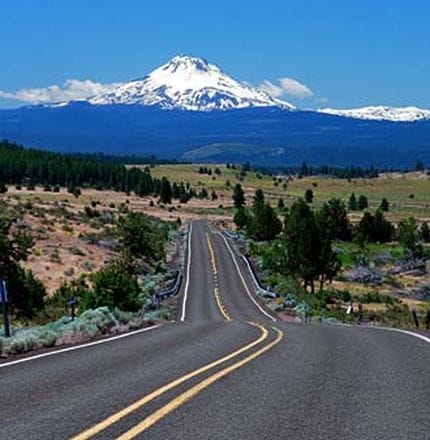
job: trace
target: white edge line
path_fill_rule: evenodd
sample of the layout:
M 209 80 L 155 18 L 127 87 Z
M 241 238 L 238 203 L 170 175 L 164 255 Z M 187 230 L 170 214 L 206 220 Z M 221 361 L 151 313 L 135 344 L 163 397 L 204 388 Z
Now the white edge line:
M 389 327 L 368 326 L 363 326 L 361 327 L 365 328 L 390 331 L 404 334 L 415 337 L 424 341 L 430 344 L 430 338 L 420 334 L 411 331 L 400 329 Z
M 249 262 L 245 256 L 243 255 L 242 254 L 242 258 L 246 265 L 250 274 L 254 284 L 257 289 L 260 289 L 260 287 L 256 278 L 255 275 L 252 270 Z
M 415 332 L 397 328 L 380 326 L 374 325 L 359 325 L 344 323 L 338 322 L 340 323 L 327 324 L 325 325 L 330 325 L 346 327 L 356 329 L 369 329 L 374 330 L 389 331 L 398 333 L 403 334 L 421 339 L 421 340 L 430 344 L 430 338 Z
M 153 325 L 155 326 L 148 327 L 130 332 L 91 342 L 70 347 L 68 347 L 32 356 L 27 357 L 6 363 L 0 364 L 0 368 L 11 366 L 34 360 L 51 356 L 80 349 L 102 344 L 128 337 L 141 333 L 153 330 L 160 327 L 160 325 Z
M 239 276 L 246 291 L 251 300 L 260 311 L 262 313 L 276 323 L 276 319 L 264 310 L 262 307 L 256 300 L 249 290 L 249 289 L 245 281 L 238 265 L 236 259 L 230 246 L 228 242 L 222 233 L 218 232 L 220 234 L 224 241 L 233 261 Z
M 185 283 L 184 294 L 182 306 L 182 311 L 181 315 L 180 320 L 182 323 L 185 319 L 186 313 L 186 306 L 188 294 L 189 286 L 190 275 L 191 257 L 191 241 L 193 224 L 191 221 L 188 236 L 188 245 L 187 266 L 186 280 Z

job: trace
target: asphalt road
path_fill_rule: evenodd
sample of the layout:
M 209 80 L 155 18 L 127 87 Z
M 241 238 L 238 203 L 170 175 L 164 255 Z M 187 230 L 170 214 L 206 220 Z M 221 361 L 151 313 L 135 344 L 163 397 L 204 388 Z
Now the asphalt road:
M 192 231 L 188 282 L 183 283 L 180 312 L 176 322 L 124 338 L 0 368 L 0 439 L 118 439 L 144 438 L 157 440 L 176 439 L 379 439 L 430 439 L 430 344 L 424 340 L 392 331 L 341 326 L 293 325 L 276 321 L 253 299 L 250 280 L 239 258 L 235 262 L 225 240 L 202 222 L 194 222 Z

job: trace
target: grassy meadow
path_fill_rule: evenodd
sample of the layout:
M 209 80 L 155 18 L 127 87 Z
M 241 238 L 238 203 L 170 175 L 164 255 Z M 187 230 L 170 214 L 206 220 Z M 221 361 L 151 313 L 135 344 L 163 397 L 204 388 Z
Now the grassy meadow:
M 203 165 L 214 170 L 218 167 L 221 171 L 220 175 L 199 174 L 200 164 L 190 165 L 158 165 L 150 169 L 154 177 L 166 176 L 172 181 L 188 183 L 197 189 L 204 187 L 209 191 L 214 190 L 224 197 L 223 206 L 231 205 L 230 195 L 235 184 L 241 183 L 249 199 L 257 188 L 261 188 L 272 203 L 276 204 L 279 198 L 283 199 L 286 205 L 290 204 L 298 197 L 303 197 L 306 189 L 312 189 L 314 196 L 314 203 L 317 207 L 332 197 L 340 198 L 346 202 L 353 191 L 358 196 L 362 194 L 368 197 L 370 209 L 377 209 L 383 197 L 387 198 L 390 204 L 390 211 L 386 214 L 389 220 L 396 222 L 410 215 L 414 216 L 420 220 L 430 220 L 430 177 L 423 173 L 390 173 L 382 174 L 377 178 L 341 179 L 325 177 L 311 177 L 299 178 L 291 176 L 279 176 L 275 177 L 261 174 L 251 171 L 247 172 L 245 177 L 240 180 L 240 170 L 228 168 L 224 165 Z M 362 215 L 359 213 L 352 213 L 350 218 L 354 221 Z M 231 186 L 226 186 L 229 180 Z M 218 206 L 219 202 L 213 204 Z

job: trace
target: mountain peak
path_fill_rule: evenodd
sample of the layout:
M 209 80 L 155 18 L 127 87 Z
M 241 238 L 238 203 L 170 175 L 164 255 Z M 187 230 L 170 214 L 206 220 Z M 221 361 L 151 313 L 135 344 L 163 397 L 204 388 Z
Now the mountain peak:
M 371 106 L 359 108 L 342 110 L 340 109 L 325 108 L 317 110 L 319 112 L 334 115 L 366 120 L 373 120 L 397 122 L 411 122 L 430 119 L 430 110 L 421 109 L 416 107 L 408 106 L 410 107 L 392 107 L 379 105 L 377 106 Z
M 183 54 L 179 54 L 171 59 L 165 66 L 165 68 L 176 68 L 180 67 L 185 68 L 195 68 L 202 71 L 208 71 L 214 68 L 221 70 L 215 65 L 210 65 L 206 59 L 201 57 L 196 57 L 190 56 Z
M 138 104 L 156 106 L 166 109 L 177 109 L 197 111 L 225 110 L 252 107 L 278 107 L 291 110 L 293 106 L 283 101 L 273 98 L 266 93 L 238 82 L 226 74 L 217 66 L 202 58 L 189 56 L 182 54 L 174 57 L 165 64 L 156 69 L 142 79 L 123 84 L 111 92 L 89 98 L 88 102 L 95 105 L 116 104 Z

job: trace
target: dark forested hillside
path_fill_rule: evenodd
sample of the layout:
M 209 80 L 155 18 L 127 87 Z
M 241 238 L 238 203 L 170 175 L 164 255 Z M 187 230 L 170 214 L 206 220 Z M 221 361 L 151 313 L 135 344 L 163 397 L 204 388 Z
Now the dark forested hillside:
M 16 109 L 0 110 L 0 138 L 4 138 L 33 147 L 41 147 L 63 152 L 100 152 L 115 154 L 155 155 L 159 157 L 171 159 L 175 158 L 198 163 L 241 163 L 248 162 L 264 166 L 299 165 L 303 162 L 313 166 L 327 165 L 338 167 L 353 166 L 368 167 L 373 164 L 379 168 L 400 168 L 413 166 L 418 160 L 426 163 L 430 163 L 430 121 L 405 122 L 399 123 L 384 121 L 358 120 L 310 111 L 285 111 L 273 108 L 256 108 L 225 111 L 201 112 L 165 110 L 141 105 L 103 105 L 97 106 L 84 103 L 73 103 L 62 107 L 33 106 Z
M 27 148 L 3 140 L 0 144 L 0 181 L 7 184 L 46 185 L 54 185 L 72 187 L 78 186 L 83 187 L 94 187 L 100 189 L 112 189 L 125 192 L 134 191 L 141 196 L 157 192 L 160 186 L 160 180 L 152 178 L 149 169 L 142 170 L 135 168 L 127 169 L 122 163 L 116 163 L 112 157 L 100 155 L 70 154 L 62 154 Z

